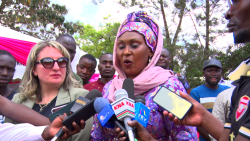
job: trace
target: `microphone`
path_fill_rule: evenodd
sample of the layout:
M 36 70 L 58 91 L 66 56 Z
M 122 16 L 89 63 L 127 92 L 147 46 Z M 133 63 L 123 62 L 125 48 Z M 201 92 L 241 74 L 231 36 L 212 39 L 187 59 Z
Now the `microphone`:
M 99 91 L 95 89 L 94 89 L 88 93 L 85 97 L 85 98 L 81 96 L 78 97 L 78 99 L 71 102 L 67 104 L 58 106 L 59 110 L 58 108 L 57 111 L 50 115 L 49 116 L 50 121 L 52 122 L 57 116 L 62 115 L 65 113 L 68 115 L 70 115 L 70 111 L 72 113 L 74 113 L 83 106 L 87 103 L 96 98 L 97 97 L 102 97 L 102 94 L 95 91 Z M 57 107 L 55 108 L 52 109 L 56 109 Z
M 136 120 L 146 128 L 147 126 L 147 125 L 149 118 L 150 113 L 150 109 L 148 109 L 145 105 L 145 97 L 143 96 L 136 96 L 135 99 L 135 117 L 131 120 Z
M 118 119 L 124 121 L 124 126 L 125 124 L 126 129 L 128 132 L 128 136 L 130 141 L 134 141 L 134 136 L 132 127 L 130 127 L 127 123 L 127 122 L 132 120 L 130 119 L 135 117 L 135 109 L 134 105 L 135 103 L 133 99 L 128 98 L 128 94 L 125 89 L 120 89 L 115 92 L 115 101 L 112 103 L 111 104 L 115 114 Z
M 85 103 L 87 103 L 94 99 L 98 97 L 102 97 L 102 94 L 96 91 L 99 91 L 96 89 L 94 89 L 90 91 L 85 97 L 85 98 L 80 96 L 76 101 L 70 110 L 70 112 L 73 114 L 74 113 L 83 106 L 87 104 Z
M 126 78 L 123 83 L 122 89 L 126 90 L 126 91 L 128 94 L 128 98 L 133 99 L 134 99 L 134 83 L 132 79 L 128 78 Z
M 95 97 L 93 100 L 92 98 L 92 100 L 88 102 L 74 113 L 67 117 L 67 118 L 61 123 L 65 126 L 71 131 L 75 130 L 74 129 L 74 127 L 72 125 L 73 122 L 77 122 L 75 123 L 80 124 L 80 121 L 83 119 L 85 121 L 87 120 L 96 114 L 96 112 L 94 108 L 94 103 L 96 99 Z M 62 127 L 57 133 L 53 139 L 53 140 L 57 140 L 56 139 L 61 137 L 64 133 L 62 129 Z M 95 89 L 91 91 L 90 90 L 89 94 L 98 95 L 102 95 L 101 92 Z
M 111 128 L 115 128 L 115 124 L 117 126 L 127 134 L 127 132 L 123 125 L 121 125 L 121 124 L 116 117 L 114 112 L 110 104 L 106 99 L 102 98 L 97 98 L 94 103 L 94 108 L 97 113 L 98 113 L 97 117 L 99 121 L 103 127 Z

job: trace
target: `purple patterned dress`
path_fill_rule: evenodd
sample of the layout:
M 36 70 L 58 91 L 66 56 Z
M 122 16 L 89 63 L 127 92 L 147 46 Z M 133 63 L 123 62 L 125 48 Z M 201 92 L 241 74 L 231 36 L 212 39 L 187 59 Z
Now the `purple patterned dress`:
M 146 101 L 146 105 L 150 110 L 150 117 L 148 122 L 147 129 L 152 136 L 159 141 L 184 141 L 182 140 L 188 141 L 192 140 L 193 141 L 198 140 L 196 132 L 196 127 L 177 125 L 175 124 L 166 117 L 164 117 L 162 113 L 163 109 L 156 104 L 152 100 L 157 91 L 159 90 L 161 86 L 158 86 L 144 93 L 144 94 Z M 115 130 L 113 129 L 102 127 L 98 120 L 96 116 L 94 116 L 94 120 L 92 129 L 91 134 L 91 140 L 98 141 L 115 141 L 117 140 Z M 180 81 L 175 77 L 170 77 L 167 82 L 162 85 L 177 93 L 179 93 L 179 91 L 182 91 L 186 93 L 185 89 Z M 103 98 L 108 99 L 109 92 L 109 88 L 112 81 L 110 81 L 104 86 L 103 91 Z

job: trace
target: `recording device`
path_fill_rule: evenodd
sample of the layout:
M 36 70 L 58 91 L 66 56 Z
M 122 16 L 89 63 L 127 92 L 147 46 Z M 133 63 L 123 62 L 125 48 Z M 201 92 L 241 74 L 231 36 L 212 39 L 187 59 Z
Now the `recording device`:
M 147 125 L 149 118 L 150 113 L 150 109 L 148 109 L 145 105 L 145 97 L 143 96 L 136 96 L 135 99 L 135 117 L 131 120 L 136 120 L 146 128 L 147 126 Z
M 56 107 L 51 110 L 56 112 L 52 112 L 52 113 L 49 117 L 50 121 L 52 122 L 57 116 L 62 115 L 65 113 L 69 116 L 70 114 L 74 113 L 88 102 L 91 100 L 95 99 L 97 97 L 102 97 L 102 94 L 95 91 L 99 91 L 95 89 L 94 89 L 86 95 L 85 98 L 81 96 L 78 97 L 78 99 L 67 104 L 61 105 Z
M 134 99 L 134 83 L 132 79 L 128 78 L 126 78 L 123 83 L 122 89 L 126 90 L 126 91 L 128 94 L 128 98 L 133 99 Z
M 96 98 L 94 98 L 79 109 L 74 113 L 66 118 L 65 120 L 61 123 L 65 126 L 71 131 L 75 130 L 74 129 L 74 127 L 72 125 L 73 122 L 75 122 L 79 125 L 81 120 L 83 119 L 85 121 L 87 120 L 96 114 L 96 112 L 94 108 L 94 100 L 95 102 Z M 53 140 L 57 140 L 56 139 L 61 137 L 64 133 L 62 129 L 62 127 L 58 132 L 53 139 Z M 101 92 L 95 89 L 91 91 L 88 93 L 91 95 L 102 95 Z
M 124 133 L 127 133 L 126 129 L 123 127 L 125 126 L 121 124 L 123 123 L 120 123 L 116 117 L 114 112 L 110 104 L 106 99 L 102 98 L 97 98 L 95 102 L 94 103 L 94 107 L 96 111 L 98 114 L 98 116 L 97 117 L 99 121 L 103 127 L 111 128 L 115 128 L 115 124 L 116 126 L 122 128 L 120 129 L 126 132 Z
M 166 110 L 171 113 L 179 119 L 182 120 L 190 109 L 192 108 L 193 104 L 190 102 L 184 99 L 179 95 L 170 90 L 163 86 L 157 91 L 157 93 L 153 99 L 154 102 Z
M 130 141 L 134 141 L 134 136 L 132 127 L 130 127 L 127 123 L 127 122 L 132 120 L 130 119 L 135 117 L 135 103 L 133 99 L 128 98 L 128 94 L 127 94 L 126 90 L 122 89 L 120 89 L 115 92 L 115 100 L 112 104 L 111 102 L 112 108 L 118 120 L 120 120 L 124 121 L 124 123 L 125 127 L 128 132 L 128 136 Z

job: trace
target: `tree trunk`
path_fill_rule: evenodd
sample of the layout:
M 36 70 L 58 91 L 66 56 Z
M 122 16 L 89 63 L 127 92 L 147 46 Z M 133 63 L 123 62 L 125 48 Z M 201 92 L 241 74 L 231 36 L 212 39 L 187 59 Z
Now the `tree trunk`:
M 205 43 L 204 56 L 205 54 L 204 58 L 205 56 L 204 60 L 207 60 L 209 56 L 209 29 L 210 23 L 209 18 L 210 20 L 210 16 L 209 12 L 210 14 L 210 9 L 209 0 L 206 0 L 206 39 Z
M 161 10 L 160 8 L 163 18 L 163 19 L 165 31 L 167 43 L 167 45 L 171 46 L 171 41 L 168 28 L 167 23 L 167 22 L 164 9 L 163 1 L 161 0 L 159 1 L 160 5 Z
M 184 16 L 184 12 L 186 5 L 186 0 L 183 0 L 182 4 L 183 4 L 180 11 L 180 18 L 175 34 L 173 40 L 172 45 L 175 45 L 177 41 L 178 35 L 180 31 L 183 17 Z

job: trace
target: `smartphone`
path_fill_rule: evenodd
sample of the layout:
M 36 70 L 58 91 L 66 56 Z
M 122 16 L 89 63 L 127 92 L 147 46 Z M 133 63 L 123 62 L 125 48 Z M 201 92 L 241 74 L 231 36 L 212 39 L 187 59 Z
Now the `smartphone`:
M 153 99 L 154 102 L 166 110 L 171 113 L 179 119 L 182 120 L 190 109 L 192 108 L 193 104 L 172 91 L 163 86 L 157 92 L 154 98 Z
M 63 115 L 65 112 L 69 117 L 70 113 L 70 110 L 76 101 L 76 100 L 69 103 L 62 105 L 56 107 L 51 110 L 52 114 L 50 115 L 49 116 L 50 121 L 53 122 L 54 119 L 60 115 Z

